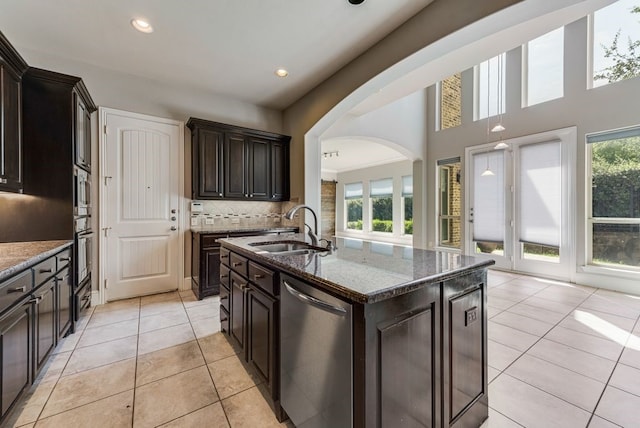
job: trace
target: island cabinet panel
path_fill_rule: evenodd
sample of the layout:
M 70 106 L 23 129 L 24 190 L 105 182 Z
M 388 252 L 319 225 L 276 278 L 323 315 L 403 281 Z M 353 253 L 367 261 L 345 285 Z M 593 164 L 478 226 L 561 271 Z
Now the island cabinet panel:
M 47 282 L 40 286 L 34 294 L 35 300 L 35 320 L 34 329 L 35 335 L 34 340 L 35 350 L 34 355 L 35 359 L 34 364 L 34 379 L 46 362 L 49 355 L 57 342 L 55 303 L 55 278 L 51 278 Z
M 436 337 L 434 333 L 435 309 L 431 307 L 414 315 L 412 314 L 379 329 L 380 343 L 380 376 L 381 426 L 405 427 L 420 426 L 435 426 L 435 377 L 434 356 Z
M 276 201 L 289 200 L 289 143 L 291 137 L 283 135 L 194 118 L 190 118 L 187 125 L 192 130 L 192 193 L 194 199 L 214 199 Z
M 444 396 L 444 416 L 445 426 L 456 427 L 468 427 L 479 426 L 486 417 L 488 410 L 487 354 L 486 277 L 479 273 L 474 273 L 443 283 L 443 347 L 446 351 L 443 370 Z
M 245 279 L 236 273 L 232 271 L 230 282 L 230 335 L 241 349 L 245 349 L 246 326 L 245 317 L 247 283 Z
M 440 352 L 440 284 L 428 285 L 413 292 L 375 303 L 364 305 L 364 317 L 363 324 L 356 322 L 354 326 L 355 340 L 355 380 L 362 373 L 363 381 L 354 383 L 354 427 L 413 427 L 417 426 L 436 427 L 440 424 L 439 410 L 441 399 L 439 391 L 441 362 L 437 356 Z M 363 353 L 357 352 L 359 342 Z M 359 396 L 366 398 L 359 400 Z

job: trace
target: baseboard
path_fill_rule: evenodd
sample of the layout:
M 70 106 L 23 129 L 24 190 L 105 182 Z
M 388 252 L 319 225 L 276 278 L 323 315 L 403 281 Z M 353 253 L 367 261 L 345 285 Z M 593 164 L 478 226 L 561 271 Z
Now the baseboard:
M 191 281 L 191 277 L 185 277 L 182 282 L 181 286 L 180 287 L 180 291 L 186 291 L 191 289 L 192 287 Z

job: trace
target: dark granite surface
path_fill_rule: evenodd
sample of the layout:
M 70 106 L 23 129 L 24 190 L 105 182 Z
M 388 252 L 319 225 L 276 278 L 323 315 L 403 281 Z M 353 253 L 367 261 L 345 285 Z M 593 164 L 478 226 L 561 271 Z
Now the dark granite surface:
M 197 234 L 226 234 L 238 232 L 247 233 L 254 232 L 258 233 L 263 232 L 271 232 L 275 233 L 284 232 L 298 232 L 298 227 L 279 227 L 257 226 L 244 226 L 238 225 L 237 227 L 233 227 L 233 225 L 223 225 L 217 226 L 213 225 L 211 226 L 200 226 L 191 228 L 191 232 Z
M 61 250 L 73 244 L 73 241 L 67 240 L 57 240 L 55 241 L 41 241 L 8 243 L 0 243 L 0 282 L 55 254 Z
M 325 290 L 351 301 L 361 303 L 373 303 L 406 293 L 428 284 L 444 280 L 479 269 L 484 269 L 495 263 L 490 260 L 483 260 L 451 252 L 423 250 L 375 242 L 337 238 L 338 251 L 308 255 L 281 255 L 256 252 L 256 248 L 248 244 L 284 240 L 304 240 L 304 234 L 277 237 L 240 237 L 220 240 L 223 246 L 252 258 L 273 268 L 290 273 L 308 281 Z

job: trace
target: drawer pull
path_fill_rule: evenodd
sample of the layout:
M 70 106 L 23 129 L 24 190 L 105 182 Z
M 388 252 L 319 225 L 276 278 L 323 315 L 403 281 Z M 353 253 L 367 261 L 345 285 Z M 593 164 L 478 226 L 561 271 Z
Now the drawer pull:
M 255 274 L 254 277 L 254 279 L 261 279 L 265 278 L 265 276 L 261 274 Z
M 40 296 L 36 297 L 35 297 L 29 300 L 27 303 L 32 304 L 39 304 L 42 299 L 42 297 Z
M 23 287 L 12 288 L 7 291 L 9 293 L 22 293 L 26 292 L 26 286 L 21 286 Z
M 242 263 L 240 262 L 234 262 L 233 261 L 232 266 L 235 267 L 242 265 Z
M 225 318 L 221 318 L 220 321 L 222 322 L 226 322 L 228 319 L 226 316 Z
M 229 258 L 229 257 L 228 253 L 227 255 L 221 255 L 220 257 L 221 259 L 228 258 Z
M 70 258 L 68 257 L 62 257 L 58 260 L 65 262 L 71 261 L 70 260 Z
M 51 268 L 47 269 L 39 269 L 39 273 L 52 273 L 53 271 L 53 269 Z
M 223 300 L 226 300 L 230 297 L 226 296 L 224 296 L 220 297 L 221 302 Z
M 220 275 L 220 277 L 221 279 L 228 278 L 229 275 L 225 274 L 226 275 Z

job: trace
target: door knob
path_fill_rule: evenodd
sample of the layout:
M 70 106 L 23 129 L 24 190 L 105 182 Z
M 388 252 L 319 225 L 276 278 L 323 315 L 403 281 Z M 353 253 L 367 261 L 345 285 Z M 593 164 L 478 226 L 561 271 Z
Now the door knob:
M 176 231 L 177 229 L 177 227 L 175 226 L 171 226 L 170 230 L 172 231 Z

